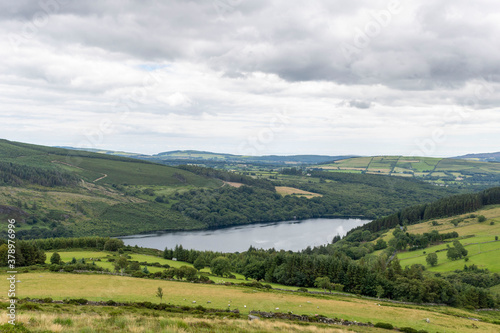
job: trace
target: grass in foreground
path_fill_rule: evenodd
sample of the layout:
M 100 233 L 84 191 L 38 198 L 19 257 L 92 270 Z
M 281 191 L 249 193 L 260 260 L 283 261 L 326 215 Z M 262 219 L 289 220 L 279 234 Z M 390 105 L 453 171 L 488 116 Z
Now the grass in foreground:
M 39 298 L 50 297 L 54 299 L 75 298 L 85 298 L 89 300 L 141 301 L 160 302 L 155 296 L 156 289 L 161 286 L 164 291 L 164 302 L 183 306 L 203 305 L 208 308 L 238 308 L 244 315 L 253 310 L 273 312 L 290 312 L 311 315 L 320 314 L 331 318 L 335 317 L 362 322 L 388 322 L 399 327 L 411 327 L 432 332 L 496 332 L 500 326 L 485 322 L 477 322 L 466 318 L 479 318 L 489 320 L 500 320 L 498 313 L 478 313 L 449 307 L 402 305 L 336 295 L 328 296 L 274 291 L 264 291 L 235 286 L 206 285 L 183 282 L 130 278 L 117 276 L 83 275 L 38 272 L 18 274 L 18 289 L 19 297 Z M 7 287 L 7 279 L 1 279 L 0 286 L 4 291 Z M 430 324 L 425 322 L 426 317 L 430 319 Z

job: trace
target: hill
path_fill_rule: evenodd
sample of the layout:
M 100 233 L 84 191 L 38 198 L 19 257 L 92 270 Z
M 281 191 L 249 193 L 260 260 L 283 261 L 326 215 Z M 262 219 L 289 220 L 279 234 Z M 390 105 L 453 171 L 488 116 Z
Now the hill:
M 5 217 L 14 211 L 19 220 L 18 237 L 25 238 L 56 237 L 96 235 L 118 236 L 163 230 L 187 230 L 213 228 L 233 225 L 317 217 L 350 216 L 376 218 L 390 214 L 409 205 L 427 203 L 460 191 L 456 189 L 432 186 L 418 180 L 366 174 L 349 174 L 315 171 L 309 174 L 284 172 L 264 178 L 262 174 L 249 175 L 195 166 L 172 167 L 138 159 L 99 153 L 40 146 L 2 140 L 0 144 L 0 216 Z M 311 193 L 314 195 L 297 195 L 297 193 Z M 6 224 L 6 217 L 0 223 Z M 281 190 L 277 194 L 276 185 Z
M 493 153 L 489 153 L 471 154 L 463 155 L 464 156 L 453 157 L 456 159 L 461 159 L 478 161 L 491 162 L 500 162 L 500 152 L 497 152 Z
M 310 155 L 286 155 L 282 156 L 278 155 L 252 156 L 238 155 L 194 150 L 179 150 L 163 152 L 151 155 L 126 152 L 108 150 L 66 147 L 59 147 L 68 149 L 93 152 L 115 156 L 129 157 L 171 165 L 188 164 L 206 164 L 212 166 L 217 165 L 221 165 L 237 164 L 241 163 L 246 164 L 260 164 L 268 166 L 303 165 L 315 164 L 329 162 L 352 157 L 352 155 L 346 156 Z
M 471 160 L 440 158 L 422 157 L 397 156 L 375 156 L 371 157 L 358 157 L 335 161 L 334 163 L 322 164 L 316 168 L 331 172 L 339 172 L 377 174 L 413 178 L 420 179 L 424 181 L 443 186 L 448 185 L 485 186 L 500 185 L 500 163 L 492 163 L 475 160 Z

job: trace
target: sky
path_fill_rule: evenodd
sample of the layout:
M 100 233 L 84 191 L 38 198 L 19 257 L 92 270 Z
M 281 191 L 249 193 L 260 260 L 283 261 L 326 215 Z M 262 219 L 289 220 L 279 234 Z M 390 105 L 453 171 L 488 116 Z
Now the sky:
M 289 154 L 455 156 L 464 154 L 500 151 L 500 65 L 500 4 L 496 1 L 435 0 L 421 1 L 256 0 L 138 1 L 17 0 L 0 2 L 0 138 L 45 145 L 107 149 L 152 154 L 165 151 L 190 149 L 248 155 Z

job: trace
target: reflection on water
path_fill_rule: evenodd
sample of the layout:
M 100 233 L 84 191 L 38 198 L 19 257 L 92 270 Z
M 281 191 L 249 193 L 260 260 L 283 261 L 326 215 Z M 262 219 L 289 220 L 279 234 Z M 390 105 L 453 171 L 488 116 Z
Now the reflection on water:
M 126 245 L 139 246 L 163 250 L 165 247 L 173 248 L 177 245 L 182 245 L 185 249 L 208 250 L 224 252 L 240 252 L 245 251 L 251 246 L 266 249 L 271 248 L 296 251 L 304 249 L 308 246 L 316 246 L 330 243 L 335 235 L 344 235 L 351 229 L 369 222 L 369 220 L 337 218 L 333 219 L 311 219 L 300 221 L 290 221 L 240 226 L 214 230 L 188 231 L 150 234 L 121 237 Z

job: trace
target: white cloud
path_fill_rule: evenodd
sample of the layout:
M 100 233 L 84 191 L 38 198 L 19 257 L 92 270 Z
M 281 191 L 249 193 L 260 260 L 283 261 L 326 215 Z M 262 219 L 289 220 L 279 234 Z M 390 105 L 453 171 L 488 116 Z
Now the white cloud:
M 401 2 L 397 10 L 381 22 L 391 7 L 391 1 L 272 1 L 235 1 L 218 10 L 211 3 L 177 1 L 141 2 L 131 1 L 94 3 L 66 1 L 51 9 L 44 22 L 33 20 L 45 11 L 37 2 L 21 1 L 0 3 L 0 47 L 0 136 L 10 139 L 52 145 L 78 145 L 84 143 L 105 148 L 151 153 L 173 149 L 190 148 L 238 153 L 252 140 L 252 151 L 257 153 L 404 154 L 431 136 L 433 130 L 444 130 L 448 136 L 432 153 L 448 156 L 494 149 L 492 142 L 498 142 L 500 70 L 497 65 L 500 52 L 498 4 L 490 1 L 435 1 L 431 3 Z M 350 59 L 343 56 L 339 45 L 354 45 L 359 35 L 365 42 Z M 277 132 L 272 124 L 284 109 L 288 112 L 288 122 Z M 489 140 L 477 140 L 479 134 L 486 136 Z M 369 31 L 378 25 L 380 32 Z M 110 122 L 112 130 L 102 125 Z

